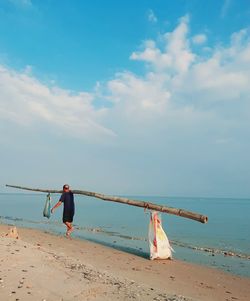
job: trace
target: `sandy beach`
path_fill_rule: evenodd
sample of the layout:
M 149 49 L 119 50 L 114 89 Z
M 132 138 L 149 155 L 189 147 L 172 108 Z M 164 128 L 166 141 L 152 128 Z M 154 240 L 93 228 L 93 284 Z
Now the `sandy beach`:
M 11 227 L 6 225 L 0 225 L 0 250 L 1 254 L 0 265 L 0 300 L 47 300 L 130 300 L 215 300 L 236 300 L 245 301 L 250 300 L 250 279 L 236 276 L 214 269 L 175 260 L 152 261 L 138 256 L 120 251 L 92 242 L 75 239 L 71 240 L 65 237 L 54 235 L 40 231 L 31 229 L 18 228 L 19 239 L 6 236 Z

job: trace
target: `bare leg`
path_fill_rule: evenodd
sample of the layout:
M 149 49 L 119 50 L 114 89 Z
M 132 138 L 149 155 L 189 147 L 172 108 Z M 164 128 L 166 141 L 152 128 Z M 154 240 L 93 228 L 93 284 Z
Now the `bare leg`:
M 73 224 L 69 222 L 65 222 L 66 227 L 67 227 L 66 235 L 68 238 L 74 229 L 72 225 Z

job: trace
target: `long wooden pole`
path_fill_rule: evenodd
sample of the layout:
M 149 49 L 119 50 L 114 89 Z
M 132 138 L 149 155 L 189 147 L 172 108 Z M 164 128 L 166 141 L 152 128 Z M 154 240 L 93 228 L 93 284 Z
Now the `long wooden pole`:
M 72 190 L 72 193 L 77 194 L 84 195 L 101 199 L 107 201 L 111 201 L 130 205 L 158 211 L 175 215 L 191 219 L 203 223 L 207 223 L 208 221 L 208 217 L 200 214 L 185 210 L 171 207 L 164 206 L 152 203 L 145 201 L 140 201 L 126 198 L 122 197 L 112 196 L 108 196 L 100 193 L 78 190 Z M 34 191 L 38 192 L 55 193 L 62 193 L 62 190 L 41 189 L 37 188 L 38 189 L 5 184 L 8 188 L 9 187 L 26 190 Z

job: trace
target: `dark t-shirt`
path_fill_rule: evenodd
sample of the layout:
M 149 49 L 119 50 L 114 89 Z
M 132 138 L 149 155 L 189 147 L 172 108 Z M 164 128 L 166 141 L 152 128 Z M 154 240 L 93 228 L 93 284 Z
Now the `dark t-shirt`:
M 75 211 L 74 198 L 74 196 L 72 192 L 70 191 L 68 192 L 66 192 L 62 193 L 61 198 L 60 196 L 60 201 L 63 202 L 64 206 L 63 215 L 69 215 L 73 216 Z

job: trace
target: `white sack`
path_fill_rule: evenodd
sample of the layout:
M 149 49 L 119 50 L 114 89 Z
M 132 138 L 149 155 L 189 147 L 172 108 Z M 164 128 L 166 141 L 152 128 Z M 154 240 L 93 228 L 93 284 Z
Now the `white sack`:
M 155 211 L 151 211 L 150 216 L 149 232 L 148 234 L 150 253 L 150 258 L 151 260 L 158 259 L 171 259 L 172 257 L 172 252 L 173 250 L 169 243 L 168 237 L 167 236 L 162 227 L 161 219 L 159 213 Z

